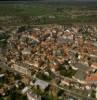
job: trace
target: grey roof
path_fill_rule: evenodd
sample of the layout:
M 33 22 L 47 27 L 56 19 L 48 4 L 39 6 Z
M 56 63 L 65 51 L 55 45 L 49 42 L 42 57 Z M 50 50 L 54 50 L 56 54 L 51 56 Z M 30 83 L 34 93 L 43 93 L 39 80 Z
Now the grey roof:
M 78 63 L 74 64 L 75 67 L 83 71 L 89 70 L 90 67 L 85 65 L 84 63 Z
M 23 54 L 30 54 L 31 52 L 31 48 L 24 48 L 22 51 Z
M 5 75 L 4 74 L 0 74 L 0 78 L 4 77 Z
M 45 81 L 39 79 L 38 78 L 34 84 L 35 86 L 39 85 L 42 90 L 43 88 L 43 90 L 48 87 L 49 83 Z
M 74 76 L 75 78 L 80 80 L 84 80 L 86 76 L 86 73 L 83 71 L 82 70 L 78 70 Z
M 57 40 L 57 42 L 62 44 L 67 43 L 68 43 L 69 40 L 67 39 L 62 38 L 64 37 L 59 37 Z
M 93 45 L 97 47 L 97 42 L 94 42 Z
M 33 98 L 37 98 L 37 94 L 30 92 L 28 92 L 28 95 Z
M 75 67 L 78 68 L 78 69 L 75 75 L 74 76 L 75 78 L 80 80 L 84 80 L 86 76 L 86 70 L 87 72 L 90 68 L 87 66 L 81 63 L 79 63 L 75 64 Z
M 60 37 L 58 37 L 57 42 L 60 44 L 65 44 L 70 42 L 71 44 L 73 41 L 73 40 L 68 38 Z

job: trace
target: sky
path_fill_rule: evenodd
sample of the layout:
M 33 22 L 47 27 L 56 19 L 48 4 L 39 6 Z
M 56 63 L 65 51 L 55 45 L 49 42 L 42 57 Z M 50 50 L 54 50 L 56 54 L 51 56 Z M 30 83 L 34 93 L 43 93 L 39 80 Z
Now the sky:
M 69 2 L 77 1 L 82 1 L 82 2 L 86 1 L 84 2 L 89 1 L 97 1 L 97 0 L 23 0 L 26 1 L 61 1 L 59 2 L 64 1 L 71 1 Z M 1 1 L 24 1 L 22 0 L 0 0 Z

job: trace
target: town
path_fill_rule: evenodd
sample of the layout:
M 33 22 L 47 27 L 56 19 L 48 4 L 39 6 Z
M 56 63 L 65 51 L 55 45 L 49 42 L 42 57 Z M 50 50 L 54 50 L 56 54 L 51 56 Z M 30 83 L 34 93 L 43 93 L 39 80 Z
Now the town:
M 0 28 L 0 100 L 55 100 L 96 100 L 97 98 L 97 26 L 95 25 L 64 25 L 50 24 L 48 25 L 24 26 L 10 27 L 5 28 L 3 27 Z

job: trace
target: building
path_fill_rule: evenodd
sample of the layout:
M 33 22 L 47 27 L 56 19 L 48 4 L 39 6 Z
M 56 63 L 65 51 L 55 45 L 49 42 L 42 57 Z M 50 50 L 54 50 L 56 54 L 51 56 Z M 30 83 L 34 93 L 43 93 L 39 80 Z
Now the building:
M 86 76 L 85 80 L 87 83 L 88 84 L 97 84 L 97 73 L 93 73 L 91 74 Z
M 28 100 L 39 100 L 37 96 L 38 95 L 31 92 L 27 92 L 27 96 Z
M 91 65 L 92 68 L 97 69 L 97 62 L 93 63 Z
M 87 72 L 89 69 L 89 67 L 84 64 L 80 63 L 75 64 L 75 67 L 78 68 L 78 69 L 74 76 L 73 77 L 74 79 L 81 83 L 85 84 L 86 83 L 85 79 L 87 74 Z
M 31 48 L 24 48 L 24 50 L 22 52 L 23 55 L 30 55 L 31 53 Z
M 12 68 L 18 72 L 25 75 L 30 76 L 31 76 L 31 72 L 28 68 L 27 66 L 23 65 L 21 65 L 13 64 Z
M 0 74 L 0 82 L 3 82 L 4 80 L 5 74 Z
M 34 84 L 34 86 L 39 86 L 41 90 L 45 90 L 49 85 L 49 83 L 45 81 L 38 79 L 37 79 Z

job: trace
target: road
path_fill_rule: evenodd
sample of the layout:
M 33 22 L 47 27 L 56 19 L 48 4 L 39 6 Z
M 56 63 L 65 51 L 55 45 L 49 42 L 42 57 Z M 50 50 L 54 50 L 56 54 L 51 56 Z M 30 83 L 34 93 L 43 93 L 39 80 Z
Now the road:
M 70 90 L 64 88 L 58 85 L 56 85 L 57 88 L 63 90 L 64 90 L 64 92 L 72 97 L 76 98 L 78 100 L 96 100 L 96 99 L 85 96 L 81 95 Z

